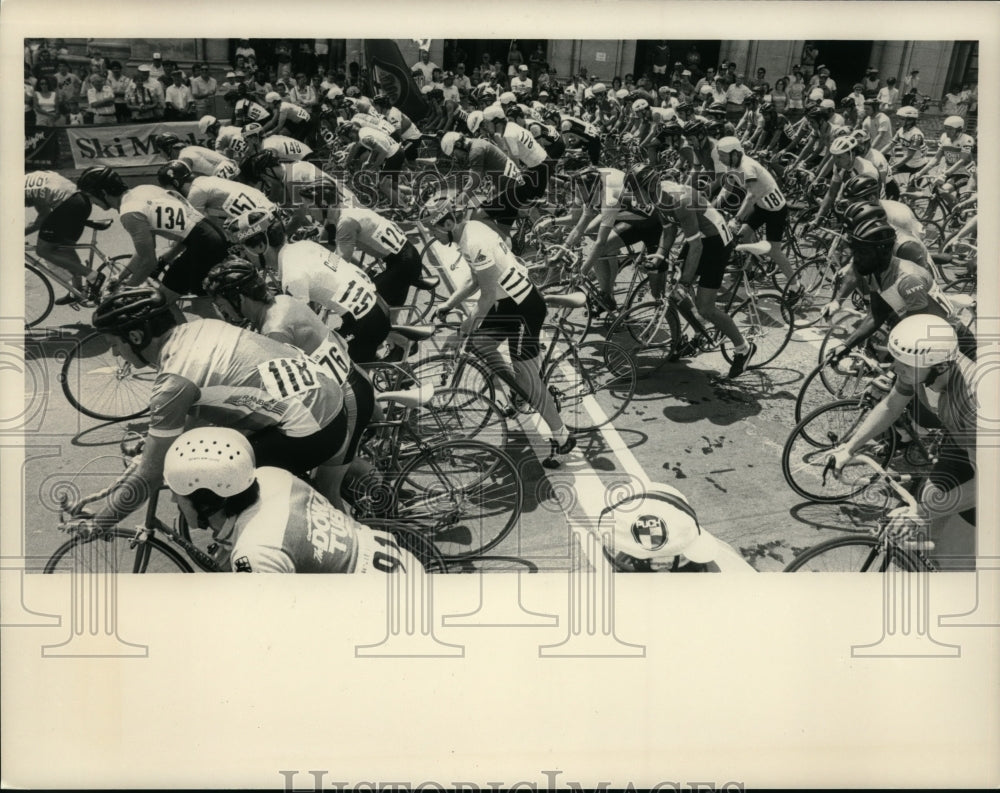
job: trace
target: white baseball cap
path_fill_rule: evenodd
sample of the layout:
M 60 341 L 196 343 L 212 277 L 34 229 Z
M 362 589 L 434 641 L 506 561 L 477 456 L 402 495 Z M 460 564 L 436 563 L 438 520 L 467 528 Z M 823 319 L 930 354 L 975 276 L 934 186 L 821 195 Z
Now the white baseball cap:
M 159 52 L 155 52 L 151 55 L 153 60 L 157 60 L 161 59 L 161 55 Z

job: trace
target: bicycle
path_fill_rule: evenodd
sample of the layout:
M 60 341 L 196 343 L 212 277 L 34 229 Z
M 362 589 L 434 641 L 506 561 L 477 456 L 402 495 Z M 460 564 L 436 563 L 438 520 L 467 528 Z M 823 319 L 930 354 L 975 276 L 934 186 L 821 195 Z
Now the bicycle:
M 937 564 L 926 556 L 920 547 L 907 548 L 906 539 L 898 537 L 889 530 L 892 518 L 885 513 L 869 533 L 836 537 L 817 544 L 795 557 L 786 567 L 784 572 L 887 572 L 890 568 L 901 572 L 934 571 L 939 569 Z M 874 473 L 868 477 L 867 488 L 877 483 L 889 490 L 913 512 L 917 510 L 916 500 L 901 484 L 914 481 L 911 475 L 889 473 L 871 457 L 862 454 L 855 456 L 854 461 L 871 468 Z M 826 465 L 827 473 L 832 469 L 831 460 Z
M 75 310 L 94 306 L 95 302 L 91 300 L 86 290 L 82 291 L 76 288 L 69 273 L 50 263 L 37 254 L 35 245 L 26 242 L 25 252 L 25 330 L 33 328 L 45 320 L 54 308 L 55 298 L 52 282 L 60 283 L 77 301 L 69 305 Z M 127 254 L 108 256 L 97 246 L 97 233 L 107 229 L 114 222 L 109 219 L 100 221 L 86 221 L 85 225 L 92 229 L 91 242 L 61 246 L 87 252 L 85 264 L 92 271 L 96 271 L 106 282 L 119 275 L 133 255 Z

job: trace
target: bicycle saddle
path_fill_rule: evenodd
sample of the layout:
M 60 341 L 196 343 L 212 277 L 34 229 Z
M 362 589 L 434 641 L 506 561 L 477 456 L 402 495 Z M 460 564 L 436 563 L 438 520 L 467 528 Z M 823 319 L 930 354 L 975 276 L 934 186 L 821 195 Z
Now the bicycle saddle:
M 391 331 L 398 334 L 411 341 L 420 341 L 428 338 L 433 335 L 436 329 L 433 325 L 426 324 L 422 325 L 391 325 Z
M 934 263 L 939 265 L 951 263 L 954 259 L 954 254 L 936 253 L 931 253 L 931 257 Z
M 88 220 L 84 222 L 87 227 L 101 231 L 108 229 L 113 223 L 113 219 L 103 219 L 101 220 Z
M 739 252 L 744 252 L 759 256 L 767 255 L 770 251 L 770 243 L 766 241 L 757 241 L 757 242 L 737 244 L 735 249 Z
M 436 393 L 433 384 L 426 383 L 415 389 L 397 391 L 375 392 L 375 399 L 380 402 L 395 402 L 406 407 L 412 408 L 425 405 L 431 401 Z
M 586 294 L 582 292 L 576 292 L 567 294 L 543 294 L 544 301 L 547 305 L 559 308 L 579 308 L 586 304 L 587 300 Z

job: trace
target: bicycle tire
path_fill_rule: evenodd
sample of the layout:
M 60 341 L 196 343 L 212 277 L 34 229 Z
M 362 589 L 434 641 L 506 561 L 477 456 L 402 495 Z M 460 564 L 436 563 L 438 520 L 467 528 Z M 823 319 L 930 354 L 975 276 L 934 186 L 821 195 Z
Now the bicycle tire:
M 75 537 L 65 542 L 54 552 L 45 565 L 43 573 L 70 572 L 105 573 L 111 571 L 117 573 L 193 573 L 194 569 L 182 554 L 155 536 L 149 537 L 132 547 L 132 543 L 135 539 L 135 531 L 121 528 L 114 528 L 98 537 L 90 538 Z M 123 569 L 121 564 L 131 562 L 131 570 Z M 77 549 L 88 549 L 89 553 L 78 553 Z M 110 552 L 97 553 L 101 550 Z
M 634 360 L 620 345 L 605 341 L 588 340 L 575 348 L 568 350 L 550 363 L 542 377 L 543 381 L 559 402 L 561 418 L 569 430 L 575 433 L 592 431 L 613 421 L 626 410 L 634 397 L 638 377 Z M 591 413 L 593 406 L 587 398 L 592 398 L 599 412 Z
M 836 274 L 832 273 L 824 259 L 816 258 L 802 263 L 793 273 L 793 278 L 787 283 L 782 291 L 782 300 L 793 307 L 795 327 L 799 329 L 814 326 L 821 318 L 820 312 L 824 305 L 832 300 L 837 286 Z M 797 278 L 802 290 L 798 298 L 792 303 L 789 296 L 794 292 L 792 285 Z
M 95 419 L 117 421 L 136 418 L 147 414 L 155 373 L 153 369 L 136 370 L 113 355 L 107 338 L 99 331 L 85 337 L 72 348 L 63 363 L 59 377 L 63 392 L 70 403 L 83 414 Z
M 450 439 L 481 440 L 501 449 L 506 449 L 509 438 L 508 422 L 498 405 L 483 393 L 462 388 L 437 389 L 431 401 L 409 413 L 409 424 L 413 433 L 425 443 L 431 444 Z
M 808 549 L 794 558 L 785 568 L 783 572 L 886 572 L 889 565 L 894 564 L 901 572 L 914 572 L 922 568 L 911 555 L 896 545 L 872 536 L 842 536 L 827 540 Z M 846 561 L 834 561 L 834 557 L 846 557 Z M 854 552 L 842 553 L 851 548 Z M 830 565 L 837 569 L 829 569 Z
M 860 406 L 857 400 L 838 400 L 814 410 L 796 425 L 786 440 L 782 451 L 781 466 L 786 481 L 794 492 L 809 501 L 819 503 L 836 503 L 856 497 L 868 489 L 871 483 L 870 469 L 865 466 L 846 466 L 839 480 L 829 474 L 824 484 L 823 474 L 830 452 L 846 440 L 855 432 L 871 409 Z M 896 432 L 891 428 L 881 436 L 867 443 L 862 451 L 885 468 L 893 456 L 896 445 Z
M 805 378 L 797 396 L 794 414 L 796 423 L 800 422 L 802 418 L 818 408 L 833 401 L 849 399 L 857 401 L 869 383 L 868 375 L 839 374 L 832 365 L 818 364 Z
M 611 325 L 606 334 L 606 340 L 619 346 L 632 356 L 638 369 L 644 371 L 657 369 L 674 355 L 680 336 L 680 325 L 674 305 L 668 305 L 660 319 L 660 312 L 664 310 L 656 300 L 645 303 L 641 303 L 620 314 Z
M 757 344 L 757 350 L 747 367 L 749 369 L 762 368 L 777 358 L 787 345 L 795 329 L 794 315 L 790 307 L 785 304 L 781 294 L 775 291 L 762 291 L 740 303 L 731 313 L 745 340 Z M 721 352 L 727 362 L 732 362 L 732 342 L 724 336 L 721 343 Z
M 412 377 L 421 384 L 430 383 L 437 389 L 448 389 L 459 388 L 482 394 L 492 401 L 497 401 L 493 377 L 486 364 L 472 354 L 457 355 L 441 353 L 429 356 L 411 365 Z
M 841 310 L 831 317 L 830 323 L 826 331 L 818 353 L 818 363 L 824 362 L 835 349 L 843 346 L 843 340 L 847 338 L 863 320 L 864 316 L 851 311 Z
M 469 559 L 492 549 L 502 542 L 518 522 L 523 505 L 523 486 L 515 463 L 504 451 L 481 441 L 453 440 L 429 447 L 407 463 L 395 478 L 392 493 L 392 517 L 431 540 L 444 559 Z
M 25 329 L 29 329 L 38 325 L 48 317 L 53 309 L 55 299 L 52 284 L 40 269 L 31 264 L 25 263 L 24 308 Z

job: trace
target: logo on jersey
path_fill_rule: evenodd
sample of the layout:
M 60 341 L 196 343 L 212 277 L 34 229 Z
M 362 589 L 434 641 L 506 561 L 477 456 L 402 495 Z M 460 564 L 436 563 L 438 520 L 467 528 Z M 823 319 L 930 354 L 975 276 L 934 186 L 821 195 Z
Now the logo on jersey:
M 141 330 L 133 329 L 128 332 L 127 336 L 128 340 L 132 346 L 137 346 L 141 345 L 144 339 L 144 334 Z
M 659 517 L 651 515 L 642 515 L 633 522 L 631 529 L 632 536 L 641 547 L 651 551 L 659 549 L 667 542 L 668 532 L 665 522 Z
M 235 572 L 252 572 L 252 568 L 248 558 L 246 556 L 242 556 L 234 561 L 233 566 Z

